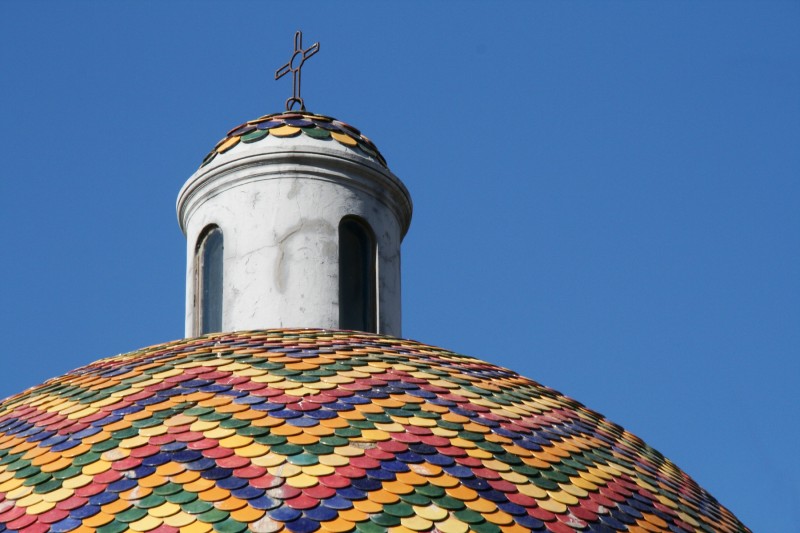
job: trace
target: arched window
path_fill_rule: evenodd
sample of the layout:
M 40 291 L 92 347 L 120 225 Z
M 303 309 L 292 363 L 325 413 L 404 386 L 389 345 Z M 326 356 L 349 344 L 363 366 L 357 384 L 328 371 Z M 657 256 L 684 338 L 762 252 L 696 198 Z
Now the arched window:
M 374 234 L 366 222 L 357 217 L 347 216 L 339 223 L 339 324 L 341 328 L 370 332 L 377 332 L 376 321 L 377 310 L 376 299 L 376 250 Z
M 203 334 L 211 332 L 218 332 L 222 330 L 223 256 L 224 245 L 222 232 L 218 226 L 209 226 L 200 234 L 195 254 L 195 274 L 196 278 L 195 297 L 195 327 L 197 334 Z

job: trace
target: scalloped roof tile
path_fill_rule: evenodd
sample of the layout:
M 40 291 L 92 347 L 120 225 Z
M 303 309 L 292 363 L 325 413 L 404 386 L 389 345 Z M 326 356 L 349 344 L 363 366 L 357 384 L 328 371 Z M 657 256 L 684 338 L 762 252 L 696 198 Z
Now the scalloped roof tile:
M 226 152 L 240 143 L 255 143 L 269 136 L 280 138 L 294 137 L 302 134 L 318 140 L 335 141 L 354 150 L 376 159 L 383 167 L 388 168 L 385 159 L 371 140 L 364 135 L 355 127 L 331 117 L 311 113 L 304 111 L 288 111 L 266 115 L 237 126 L 229 131 L 204 158 L 200 167 L 207 165 L 218 155 Z

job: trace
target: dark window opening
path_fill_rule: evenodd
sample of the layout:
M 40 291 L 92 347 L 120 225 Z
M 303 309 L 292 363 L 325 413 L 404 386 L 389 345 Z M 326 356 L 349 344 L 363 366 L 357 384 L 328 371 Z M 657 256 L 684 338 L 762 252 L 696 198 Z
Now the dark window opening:
M 348 216 L 342 219 L 339 226 L 339 328 L 370 332 L 377 332 L 376 321 L 377 307 L 375 258 L 376 252 L 374 235 L 366 222 L 355 217 Z
M 222 331 L 223 253 L 224 247 L 222 230 L 215 226 L 210 226 L 201 234 L 196 251 L 196 327 L 199 334 Z

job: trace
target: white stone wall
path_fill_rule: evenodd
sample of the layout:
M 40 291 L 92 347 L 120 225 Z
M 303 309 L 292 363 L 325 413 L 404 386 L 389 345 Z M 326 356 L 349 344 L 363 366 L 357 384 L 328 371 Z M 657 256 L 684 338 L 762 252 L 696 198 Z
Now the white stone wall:
M 221 228 L 224 237 L 223 296 L 223 331 L 279 327 L 308 327 L 339 328 L 338 225 L 343 216 L 355 215 L 364 219 L 372 228 L 377 240 L 378 320 L 379 334 L 401 335 L 400 245 L 411 218 L 411 200 L 406 189 L 396 177 L 373 160 L 335 142 L 313 139 L 302 136 L 286 139 L 269 137 L 252 144 L 239 144 L 194 174 L 183 187 L 178 198 L 178 219 L 187 238 L 186 311 L 186 337 L 195 336 L 195 252 L 198 236 L 208 225 L 215 224 Z

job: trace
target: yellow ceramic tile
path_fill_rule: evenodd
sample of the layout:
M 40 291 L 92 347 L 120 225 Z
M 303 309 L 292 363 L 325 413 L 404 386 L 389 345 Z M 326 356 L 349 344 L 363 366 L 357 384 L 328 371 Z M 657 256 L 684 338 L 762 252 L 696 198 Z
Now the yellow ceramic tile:
M 56 490 L 43 495 L 43 500 L 51 502 L 59 502 L 64 500 L 70 497 L 74 494 L 74 490 L 72 489 L 62 487 L 62 488 Z
M 537 500 L 537 504 L 542 508 L 548 511 L 559 514 L 567 512 L 567 507 L 564 503 L 557 501 L 553 499 L 544 499 L 542 500 Z
M 497 509 L 496 505 L 492 502 L 481 498 L 477 498 L 477 499 L 470 501 L 465 502 L 465 505 L 470 509 L 479 513 L 489 513 L 493 512 Z
M 172 527 L 181 528 L 182 533 L 187 525 L 188 526 L 196 521 L 196 519 L 193 515 L 180 511 L 174 514 L 170 515 L 163 518 L 164 523 Z
M 449 516 L 448 511 L 433 504 L 426 506 L 413 506 L 416 515 L 430 521 L 438 521 L 443 520 Z
M 331 533 L 346 533 L 353 530 L 355 528 L 355 524 L 352 522 L 344 519 L 340 517 L 330 521 L 324 522 L 320 522 L 320 528 L 324 531 Z
M 83 520 L 83 525 L 89 527 L 93 528 L 97 528 L 101 527 L 106 524 L 110 523 L 114 518 L 115 512 L 108 512 L 104 510 L 90 517 Z
M 241 509 L 247 505 L 247 501 L 232 496 L 214 502 L 215 508 L 226 511 L 230 512 L 235 511 Z M 206 499 L 202 496 L 201 494 L 201 498 Z
M 202 499 L 209 502 L 218 502 L 227 498 L 230 498 L 230 491 L 217 487 L 213 483 L 211 486 L 201 492 L 197 495 Z
M 158 518 L 163 518 L 170 517 L 176 514 L 182 510 L 179 505 L 170 502 L 166 502 L 158 506 L 150 509 L 147 512 L 151 515 Z
M 242 523 L 249 523 L 254 522 L 262 518 L 266 512 L 265 510 L 255 509 L 248 506 L 244 506 L 231 512 L 231 518 Z
M 162 519 L 150 515 L 146 515 L 139 520 L 133 522 L 129 524 L 129 528 L 133 531 L 138 532 L 145 532 L 150 531 L 158 527 L 163 523 Z
M 411 515 L 413 516 L 402 518 L 401 520 L 401 524 L 406 527 L 414 531 L 426 531 L 430 529 L 433 525 L 431 521 L 421 516 L 417 515 Z

